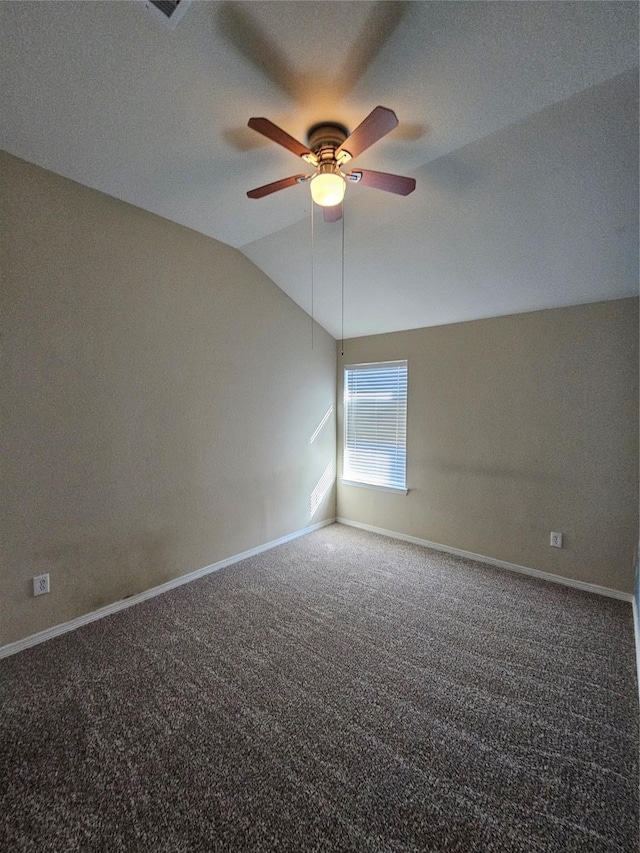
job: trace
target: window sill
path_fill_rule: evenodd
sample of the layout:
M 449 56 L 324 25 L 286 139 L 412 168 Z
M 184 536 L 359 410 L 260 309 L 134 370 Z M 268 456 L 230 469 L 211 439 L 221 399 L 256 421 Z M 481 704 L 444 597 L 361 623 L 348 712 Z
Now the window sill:
M 409 490 L 401 488 L 395 487 L 384 486 L 349 480 L 340 478 L 340 482 L 342 485 L 353 486 L 360 488 L 370 489 L 375 490 L 397 494 L 407 495 Z

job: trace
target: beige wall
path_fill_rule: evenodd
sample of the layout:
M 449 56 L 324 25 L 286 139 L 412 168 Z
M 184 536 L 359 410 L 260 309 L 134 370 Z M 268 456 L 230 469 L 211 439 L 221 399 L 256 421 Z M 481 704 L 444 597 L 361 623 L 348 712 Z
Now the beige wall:
M 335 341 L 317 326 L 312 350 L 310 318 L 239 252 L 201 235 L 7 155 L 1 155 L 4 232 L 2 237 L 3 457 L 0 498 L 3 513 L 0 588 L 2 602 L 0 644 L 10 642 L 336 515 L 333 489 L 311 519 L 310 494 L 335 453 L 335 419 L 332 415 L 312 445 L 308 440 L 335 399 Z M 52 593 L 32 598 L 31 577 L 50 572 Z
M 339 484 L 337 511 L 340 517 L 504 561 L 627 592 L 634 588 L 634 555 L 638 540 L 638 299 L 628 299 L 348 340 L 339 367 L 339 398 L 344 364 L 408 358 L 408 496 L 404 496 Z M 549 547 L 550 531 L 564 532 L 564 549 Z M 339 406 L 339 436 L 342 428 Z

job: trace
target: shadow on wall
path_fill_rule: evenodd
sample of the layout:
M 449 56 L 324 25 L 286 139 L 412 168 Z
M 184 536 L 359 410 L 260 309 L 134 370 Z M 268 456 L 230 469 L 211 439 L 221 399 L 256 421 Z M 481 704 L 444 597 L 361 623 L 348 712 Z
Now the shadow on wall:
M 175 574 L 173 555 L 176 547 L 177 531 L 165 531 L 124 537 L 117 533 L 71 540 L 63 542 L 41 554 L 33 568 L 33 574 L 51 573 L 52 596 L 74 603 L 78 599 L 91 601 L 88 609 L 94 610 L 170 580 Z M 29 579 L 27 593 L 31 596 L 31 583 Z

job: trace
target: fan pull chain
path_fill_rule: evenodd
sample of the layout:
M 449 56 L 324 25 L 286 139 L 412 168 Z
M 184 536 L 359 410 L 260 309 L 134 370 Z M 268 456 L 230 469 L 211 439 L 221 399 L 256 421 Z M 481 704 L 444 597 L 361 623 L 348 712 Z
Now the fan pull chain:
M 311 339 L 312 351 L 314 347 L 314 204 L 311 199 L 310 204 L 311 251 Z
M 341 355 L 344 356 L 344 285 L 345 253 L 345 217 L 344 215 L 345 211 L 344 198 L 342 204 L 342 253 L 341 276 Z

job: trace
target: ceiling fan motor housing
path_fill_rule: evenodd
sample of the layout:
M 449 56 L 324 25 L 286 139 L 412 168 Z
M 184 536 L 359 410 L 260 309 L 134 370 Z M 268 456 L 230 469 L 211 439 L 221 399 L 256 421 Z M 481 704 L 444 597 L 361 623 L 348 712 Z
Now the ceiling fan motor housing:
M 317 158 L 319 163 L 328 162 L 335 162 L 335 152 L 348 136 L 348 132 L 346 128 L 340 124 L 323 122 L 313 126 L 308 133 L 308 142 L 309 148 L 313 151 Z

